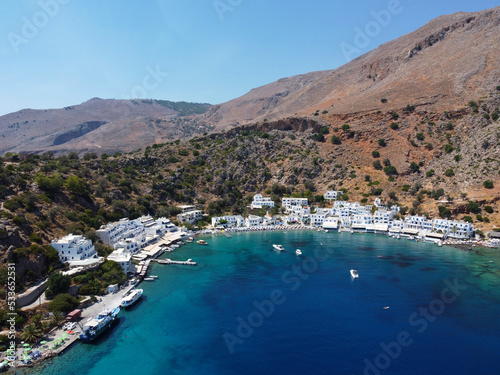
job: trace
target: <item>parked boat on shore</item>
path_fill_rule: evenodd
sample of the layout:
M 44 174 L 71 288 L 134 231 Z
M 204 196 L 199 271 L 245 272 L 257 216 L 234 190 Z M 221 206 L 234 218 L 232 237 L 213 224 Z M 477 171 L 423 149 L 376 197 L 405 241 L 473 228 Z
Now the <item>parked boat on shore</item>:
M 132 289 L 124 295 L 120 307 L 125 308 L 131 306 L 136 302 L 137 302 L 142 295 L 143 293 L 143 289 Z
M 107 309 L 103 311 L 94 318 L 90 318 L 84 325 L 82 334 L 79 335 L 79 339 L 83 342 L 89 342 L 95 339 L 111 325 L 120 311 L 120 307 L 117 307 L 113 309 Z

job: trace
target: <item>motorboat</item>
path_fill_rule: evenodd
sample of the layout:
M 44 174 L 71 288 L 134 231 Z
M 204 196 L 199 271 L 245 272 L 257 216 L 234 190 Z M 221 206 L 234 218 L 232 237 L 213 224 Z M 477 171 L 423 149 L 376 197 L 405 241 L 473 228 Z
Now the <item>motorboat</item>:
M 124 308 L 128 307 L 132 305 L 141 297 L 143 293 L 143 289 L 132 289 L 124 295 L 121 304 L 119 306 Z
M 359 275 L 357 270 L 351 269 L 350 272 L 352 278 L 354 279 L 359 278 Z
M 302 251 L 299 249 L 296 250 L 296 255 L 302 255 Z
M 278 244 L 274 244 L 272 245 L 275 250 L 281 252 L 281 251 L 285 251 L 284 247 L 282 245 Z
M 155 281 L 155 278 L 151 277 L 146 277 L 142 280 L 147 281 Z
M 201 245 L 208 245 L 206 241 L 202 240 L 198 240 L 197 243 Z
M 82 334 L 80 334 L 79 339 L 83 342 L 90 342 L 96 338 L 111 325 L 120 311 L 120 307 L 117 307 L 113 309 L 104 310 L 94 318 L 90 318 L 84 326 Z

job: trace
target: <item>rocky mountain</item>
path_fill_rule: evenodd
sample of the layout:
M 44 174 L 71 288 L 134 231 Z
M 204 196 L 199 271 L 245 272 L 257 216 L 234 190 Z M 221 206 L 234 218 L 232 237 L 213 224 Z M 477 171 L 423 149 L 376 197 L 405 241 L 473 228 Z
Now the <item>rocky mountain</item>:
M 26 109 L 0 117 L 0 154 L 10 153 L 38 153 L 49 151 L 60 154 L 76 151 L 80 153 L 90 152 L 107 153 L 130 151 L 152 144 L 172 139 L 181 138 L 208 131 L 213 128 L 200 123 L 196 120 L 190 120 L 190 115 L 204 113 L 211 105 L 203 104 L 154 100 L 106 100 L 95 98 L 81 104 L 58 109 L 38 110 Z
M 384 110 L 399 110 L 409 103 L 430 111 L 439 112 L 460 108 L 464 102 L 484 96 L 500 82 L 500 7 L 474 13 L 458 13 L 438 17 L 416 31 L 384 44 L 369 52 L 334 70 L 316 72 L 285 78 L 252 90 L 246 95 L 213 107 L 203 116 L 204 120 L 220 129 L 255 121 L 272 120 L 290 116 L 310 116 L 317 110 L 327 110 L 329 114 L 347 115 Z M 380 103 L 382 98 L 387 99 L 387 104 Z

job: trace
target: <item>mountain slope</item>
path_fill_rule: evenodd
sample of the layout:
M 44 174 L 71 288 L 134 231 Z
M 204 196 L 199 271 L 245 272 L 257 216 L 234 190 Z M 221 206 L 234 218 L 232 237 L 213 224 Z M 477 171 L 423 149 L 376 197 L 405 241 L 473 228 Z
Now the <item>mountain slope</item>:
M 500 7 L 475 13 L 459 13 L 438 17 L 416 31 L 384 44 L 335 70 L 316 72 L 285 78 L 253 90 L 241 97 L 211 108 L 203 117 L 205 121 L 215 124 L 218 129 L 254 121 L 271 120 L 295 115 L 309 116 L 317 110 L 326 110 L 334 114 L 345 114 L 384 109 L 400 108 L 408 104 L 425 105 L 429 110 L 440 111 L 453 109 L 473 98 L 481 97 L 500 82 Z M 388 105 L 382 107 L 381 98 L 388 98 Z
M 191 135 L 197 129 L 188 129 L 182 124 L 191 120 L 182 120 L 179 124 L 180 116 L 203 112 L 208 108 L 209 104 L 184 103 L 150 100 L 106 100 L 95 98 L 81 104 L 60 109 L 38 110 L 26 109 L 0 117 L 0 153 L 13 152 L 34 152 L 53 151 L 57 153 L 67 153 L 71 151 L 83 152 L 90 151 L 100 152 L 129 151 L 162 141 Z M 208 129 L 202 128 L 201 133 Z

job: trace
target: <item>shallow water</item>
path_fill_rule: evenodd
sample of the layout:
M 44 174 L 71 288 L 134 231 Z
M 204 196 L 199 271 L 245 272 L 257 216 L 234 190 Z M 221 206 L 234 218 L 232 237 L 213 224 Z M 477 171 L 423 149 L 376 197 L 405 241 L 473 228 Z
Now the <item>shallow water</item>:
M 151 273 L 160 277 L 154 283 L 143 283 L 144 299 L 130 310 L 120 312 L 120 322 L 94 345 L 78 344 L 63 355 L 30 372 L 38 374 L 208 374 L 456 374 L 499 374 L 500 323 L 499 256 L 493 251 L 484 256 L 457 249 L 367 234 L 329 233 L 310 231 L 234 233 L 231 238 L 207 235 L 208 247 L 189 243 L 167 257 L 178 260 L 192 259 L 198 262 L 198 267 L 154 265 Z M 286 254 L 272 251 L 273 243 L 282 244 L 287 250 Z M 353 268 L 358 270 L 360 278 L 352 281 L 349 272 Z M 295 256 L 296 247 L 303 251 L 302 257 Z

